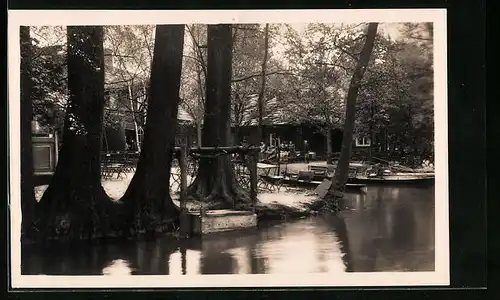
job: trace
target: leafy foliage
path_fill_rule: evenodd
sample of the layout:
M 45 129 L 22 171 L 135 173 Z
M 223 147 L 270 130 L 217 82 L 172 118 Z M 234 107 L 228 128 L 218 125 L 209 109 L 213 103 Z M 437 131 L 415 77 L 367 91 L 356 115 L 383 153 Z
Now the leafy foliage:
M 344 100 L 347 89 L 349 76 L 357 54 L 358 42 L 362 33 L 358 27 L 347 27 L 325 24 L 309 24 L 302 36 L 292 28 L 288 26 L 286 36 L 288 46 L 285 53 L 291 65 L 291 69 L 296 77 L 290 80 L 292 84 L 286 100 L 288 113 L 302 121 L 307 121 L 315 123 L 322 134 L 326 134 L 332 129 L 342 125 L 344 114 Z
M 320 132 L 327 134 L 328 130 L 342 126 L 345 112 L 345 99 L 349 81 L 364 41 L 364 24 L 309 24 L 300 32 L 285 24 L 270 24 L 268 55 L 265 80 L 263 123 L 282 122 L 307 122 L 315 124 Z M 355 132 L 360 135 L 385 138 L 377 140 L 376 150 L 388 152 L 395 157 L 415 155 L 432 158 L 433 148 L 433 32 L 432 23 L 404 23 L 400 25 L 400 37 L 393 41 L 382 33 L 378 34 L 373 52 L 359 92 Z M 106 64 L 106 87 L 108 95 L 104 122 L 106 126 L 119 126 L 127 114 L 129 121 L 135 121 L 139 127 L 144 127 L 152 52 L 154 41 L 153 25 L 127 26 L 122 25 L 105 27 Z M 35 82 L 34 101 L 35 117 L 43 123 L 61 129 L 66 106 L 67 96 L 65 33 L 62 27 L 32 27 L 34 43 L 33 76 Z M 231 98 L 231 122 L 233 126 L 256 125 L 258 117 L 257 101 L 262 85 L 262 63 L 265 51 L 264 24 L 232 24 L 232 32 L 234 41 L 232 71 Z M 207 26 L 200 24 L 187 25 L 181 84 L 181 107 L 197 124 L 201 133 L 205 99 Z
M 375 137 L 382 136 L 376 149 L 394 158 L 406 160 L 411 165 L 421 159 L 432 159 L 433 147 L 433 117 L 432 24 L 422 23 L 406 23 L 401 25 L 401 38 L 395 41 L 381 33 L 377 35 L 374 49 L 361 85 L 357 107 L 357 114 L 355 132 L 359 135 Z M 341 126 L 344 115 L 344 101 L 348 85 L 348 80 L 358 59 L 364 36 L 362 24 L 346 26 L 341 24 L 309 24 L 301 34 L 290 26 L 286 26 L 285 41 L 286 48 L 285 55 L 288 61 L 290 75 L 282 80 L 281 100 L 285 111 L 290 119 L 314 122 L 322 133 L 326 134 L 329 128 Z M 409 160 L 408 157 L 416 157 L 415 162 Z
M 147 94 L 152 54 L 154 25 L 138 25 L 130 26 L 121 25 L 105 27 L 105 62 L 107 100 L 104 121 L 105 127 L 118 127 L 125 114 L 130 117 L 130 121 L 136 121 L 141 128 L 144 123 L 147 99 Z M 62 132 L 63 122 L 68 98 L 67 85 L 67 62 L 66 35 L 65 28 L 61 26 L 42 26 L 31 28 L 33 43 L 33 59 L 32 76 L 34 80 L 34 116 L 41 124 L 53 127 Z M 131 92 L 127 91 L 130 85 Z
M 54 44 L 50 45 L 40 44 L 40 41 L 35 38 L 32 42 L 33 59 L 32 60 L 31 73 L 33 81 L 33 108 L 34 118 L 43 125 L 52 127 L 61 132 L 63 127 L 65 111 L 68 99 L 67 92 L 67 64 L 66 47 L 62 44 Z M 37 31 L 37 28 L 33 28 L 32 31 Z M 33 36 L 40 36 L 40 33 Z
M 185 53 L 183 57 L 183 66 L 181 82 L 181 101 L 180 106 L 200 127 L 203 119 L 205 98 L 206 94 L 205 85 L 207 69 L 206 63 L 207 59 L 206 54 L 207 32 L 206 25 L 196 24 L 186 25 L 187 41 L 188 47 L 185 47 Z
M 361 90 L 359 103 L 356 130 L 360 134 L 373 137 L 383 135 L 386 141 L 379 141 L 377 148 L 381 151 L 388 151 L 390 156 L 404 160 L 408 165 L 418 164 L 421 159 L 433 159 L 433 138 L 434 134 L 433 119 L 433 80 L 432 41 L 426 40 L 424 45 L 421 39 L 415 40 L 407 37 L 407 31 L 401 40 L 396 42 L 385 38 L 379 35 L 377 46 L 379 54 L 371 63 L 370 72 L 366 73 L 363 89 Z M 421 28 L 422 24 L 416 27 L 411 24 L 411 28 Z

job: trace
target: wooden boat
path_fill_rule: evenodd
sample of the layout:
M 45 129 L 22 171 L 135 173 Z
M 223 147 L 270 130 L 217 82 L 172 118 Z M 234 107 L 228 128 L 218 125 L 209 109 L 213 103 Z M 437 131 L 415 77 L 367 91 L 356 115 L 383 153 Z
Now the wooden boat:
M 310 181 L 300 180 L 292 178 L 284 178 L 282 182 L 282 184 L 293 186 L 308 188 L 315 189 L 320 183 L 321 185 L 322 181 Z M 366 185 L 361 183 L 347 183 L 346 185 L 346 189 L 349 190 L 360 190 L 365 187 L 366 187 Z
M 358 175 L 349 179 L 348 182 L 350 183 L 365 184 L 433 184 L 435 181 L 435 177 L 433 173 L 424 174 L 402 173 L 395 173 L 397 174 L 392 174 L 377 176 Z
M 289 176 L 261 176 L 262 179 L 269 182 L 273 184 L 277 184 L 284 185 L 292 187 L 310 189 L 314 189 L 318 187 L 322 182 L 317 180 L 310 180 L 301 176 L 299 175 L 295 177 Z M 361 191 L 367 185 L 360 183 L 346 183 L 346 191 Z

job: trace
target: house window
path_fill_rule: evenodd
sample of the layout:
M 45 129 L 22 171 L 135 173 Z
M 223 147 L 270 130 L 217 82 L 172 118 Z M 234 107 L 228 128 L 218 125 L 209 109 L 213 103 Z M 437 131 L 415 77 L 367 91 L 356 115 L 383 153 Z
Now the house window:
M 52 138 L 53 136 L 53 135 L 50 128 L 46 126 L 42 126 L 38 121 L 34 120 L 32 122 L 32 134 L 33 136 L 42 137 L 47 137 Z
M 369 147 L 371 144 L 370 138 L 366 137 L 358 137 L 355 139 L 355 143 L 356 147 Z
M 139 126 L 138 131 L 139 142 L 142 144 L 144 136 L 144 132 L 142 128 L 140 127 Z

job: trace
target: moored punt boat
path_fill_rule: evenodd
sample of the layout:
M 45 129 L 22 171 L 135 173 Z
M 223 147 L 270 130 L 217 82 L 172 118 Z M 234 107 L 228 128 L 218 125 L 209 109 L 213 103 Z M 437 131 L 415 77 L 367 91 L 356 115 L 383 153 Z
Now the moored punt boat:
M 364 176 L 358 175 L 348 180 L 349 183 L 364 184 L 433 184 L 435 180 L 434 174 L 424 174 L 400 173 L 398 174 L 394 174 L 378 176 Z
M 311 180 L 304 180 L 296 177 L 284 176 L 286 177 L 280 176 L 282 177 L 274 176 L 261 176 L 262 179 L 272 183 L 274 183 L 291 187 L 311 189 L 314 189 L 320 185 L 323 181 Z M 346 191 L 361 191 L 367 185 L 360 183 L 346 183 Z
M 282 184 L 299 187 L 310 188 L 314 189 L 315 188 L 323 182 L 321 181 L 311 181 L 299 180 L 292 178 L 284 178 L 282 182 Z M 358 191 L 366 187 L 366 185 L 361 183 L 347 183 L 345 188 L 349 191 Z

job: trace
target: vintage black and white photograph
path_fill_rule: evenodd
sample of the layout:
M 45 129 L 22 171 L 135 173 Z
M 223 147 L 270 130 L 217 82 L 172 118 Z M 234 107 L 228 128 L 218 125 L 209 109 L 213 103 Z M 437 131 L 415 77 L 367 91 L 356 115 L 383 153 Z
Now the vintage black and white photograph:
M 11 263 L 12 286 L 25 288 L 56 287 L 220 287 L 449 285 L 446 54 L 446 12 L 442 10 L 328 10 L 270 11 L 9 11 L 9 88 Z

